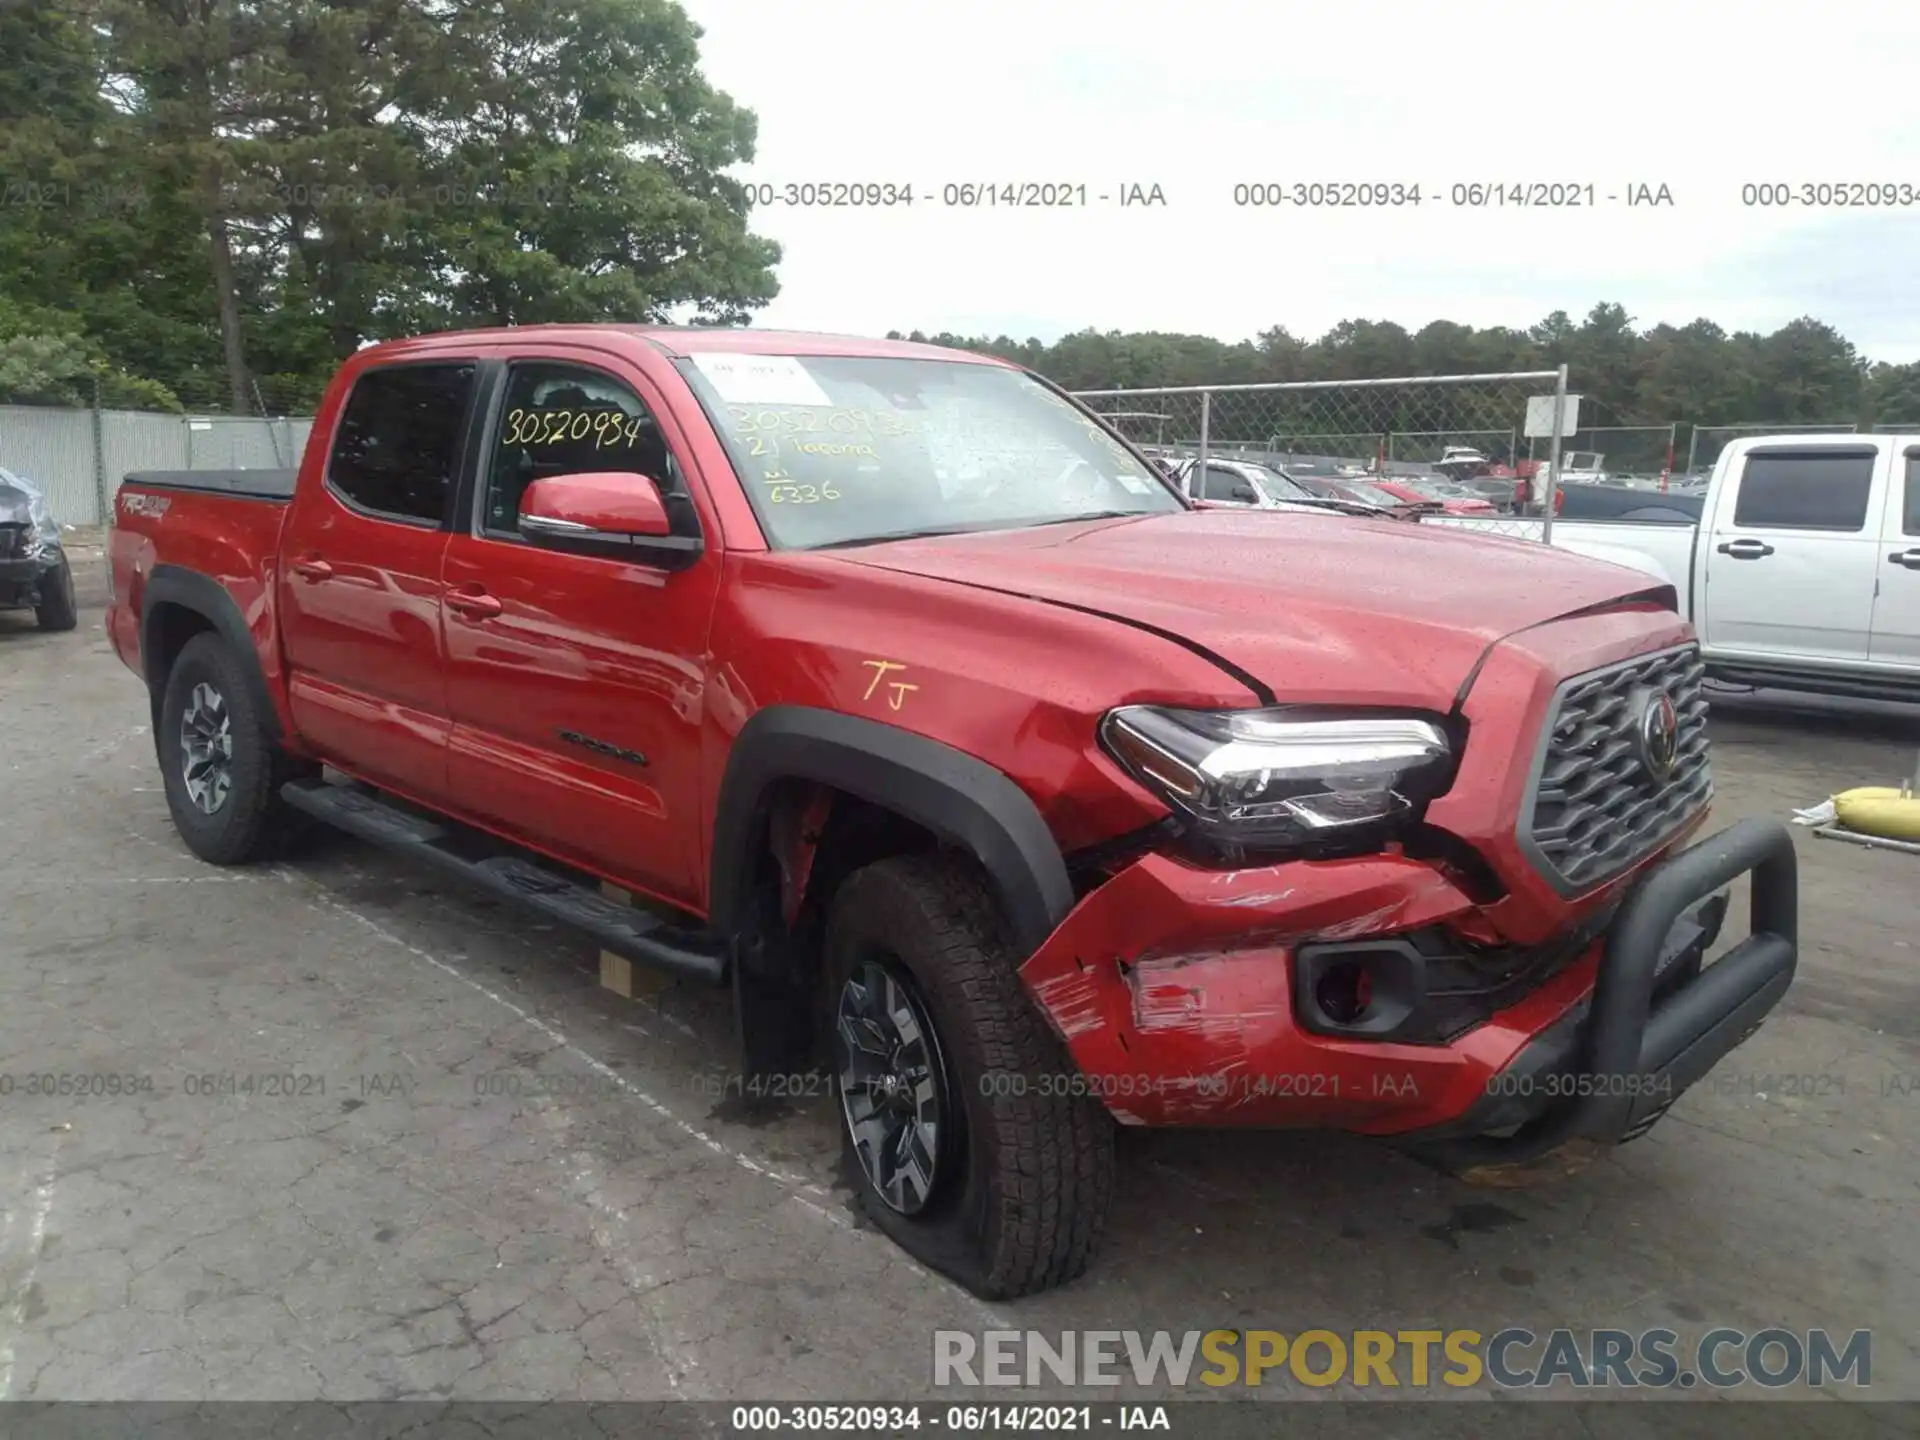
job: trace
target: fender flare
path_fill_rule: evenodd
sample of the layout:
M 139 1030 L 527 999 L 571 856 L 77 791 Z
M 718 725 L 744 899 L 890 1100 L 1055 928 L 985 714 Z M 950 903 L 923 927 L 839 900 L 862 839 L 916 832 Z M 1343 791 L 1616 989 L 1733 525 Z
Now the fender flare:
M 273 702 L 254 639 L 232 595 L 214 579 L 191 569 L 165 564 L 155 566 L 143 587 L 139 634 L 142 671 L 158 708 L 160 697 L 160 678 L 153 673 L 153 657 L 157 650 L 156 609 L 163 604 L 177 605 L 200 616 L 225 640 L 239 662 L 258 712 L 276 743 L 282 739 L 278 709 Z
M 774 783 L 789 779 L 821 783 L 894 811 L 977 858 L 994 885 L 1017 943 L 1030 955 L 1074 907 L 1074 893 L 1061 850 L 1030 797 L 1006 775 L 977 758 L 941 742 L 873 720 L 806 706 L 776 705 L 753 714 L 734 741 L 718 796 L 711 854 L 710 924 L 723 935 L 736 935 L 748 924 L 752 845 L 765 822 L 767 798 Z

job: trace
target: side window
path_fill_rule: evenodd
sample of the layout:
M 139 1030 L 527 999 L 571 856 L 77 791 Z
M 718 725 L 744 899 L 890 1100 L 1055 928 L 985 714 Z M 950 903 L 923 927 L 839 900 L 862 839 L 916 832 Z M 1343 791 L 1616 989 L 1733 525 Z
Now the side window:
M 483 504 L 483 529 L 495 533 L 517 534 L 522 494 L 532 481 L 557 475 L 608 471 L 633 473 L 636 484 L 654 484 L 661 492 L 678 531 L 685 519 L 675 502 L 686 505 L 683 487 L 655 417 L 629 386 L 600 371 L 561 362 L 520 362 L 511 369 L 498 425 L 489 448 Z
M 1210 465 L 1205 472 L 1203 499 L 1243 504 L 1250 503 L 1245 496 L 1252 488 L 1249 481 L 1235 472 Z
M 460 442 L 476 369 L 472 363 L 398 366 L 367 371 L 356 381 L 337 430 L 327 470 L 328 482 L 354 505 L 385 516 L 444 524 L 460 458 Z
M 1865 524 L 1876 454 L 1870 451 L 1847 452 L 1756 453 L 1749 456 L 1741 478 L 1733 522 L 1736 527 L 1800 529 L 1858 533 Z
M 1906 455 L 1903 534 L 1920 536 L 1920 450 L 1912 450 Z

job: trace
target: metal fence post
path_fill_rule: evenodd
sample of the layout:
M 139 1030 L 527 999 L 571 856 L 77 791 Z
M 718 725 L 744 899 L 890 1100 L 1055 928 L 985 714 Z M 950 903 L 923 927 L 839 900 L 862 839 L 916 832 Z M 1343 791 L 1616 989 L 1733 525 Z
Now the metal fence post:
M 1202 389 L 1200 396 L 1201 405 L 1200 412 L 1198 455 L 1195 471 L 1198 489 L 1204 494 L 1205 468 L 1207 463 L 1211 406 L 1211 390 Z
M 1695 473 L 1695 460 L 1699 430 L 1698 424 L 1691 424 L 1687 468 L 1686 473 L 1690 476 Z
M 104 449 L 104 426 L 102 408 L 102 387 L 98 375 L 93 378 L 92 402 L 90 418 L 95 487 L 97 504 L 96 524 L 111 526 L 113 519 L 113 509 L 108 488 Z
M 1550 545 L 1555 508 L 1559 487 L 1559 470 L 1561 459 L 1562 434 L 1568 379 L 1568 367 L 1563 363 L 1558 369 L 1556 382 L 1554 411 L 1551 434 L 1548 482 L 1545 495 L 1544 515 L 1541 542 Z

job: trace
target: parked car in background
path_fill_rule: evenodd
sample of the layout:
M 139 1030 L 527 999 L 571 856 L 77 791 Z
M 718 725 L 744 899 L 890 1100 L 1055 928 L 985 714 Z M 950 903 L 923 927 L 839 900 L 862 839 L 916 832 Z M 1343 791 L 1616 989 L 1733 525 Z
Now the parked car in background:
M 1377 476 L 1370 482 L 1372 486 L 1408 503 L 1416 504 L 1439 503 L 1444 514 L 1489 516 L 1499 513 L 1493 504 L 1467 486 L 1440 479 L 1427 480 L 1417 477 Z
M 1920 700 L 1920 435 L 1781 436 L 1738 439 L 1723 449 L 1704 497 L 1617 490 L 1612 494 L 1641 507 L 1604 518 L 1572 518 L 1573 500 L 1551 531 L 1552 545 L 1638 569 L 1670 586 L 1699 633 L 1707 674 L 1730 682 L 1868 698 Z M 1672 518 L 1652 518 L 1648 501 L 1671 510 Z M 1477 521 L 1447 518 L 1437 523 L 1472 528 Z
M 1577 451 L 1567 451 L 1562 454 L 1560 468 L 1560 482 L 1563 487 L 1570 484 L 1601 485 L 1612 483 L 1613 479 L 1605 469 L 1605 454 L 1601 452 Z
M 1423 515 L 1441 513 L 1442 507 L 1438 502 L 1425 500 L 1410 501 L 1378 487 L 1369 480 L 1349 479 L 1335 480 L 1320 476 L 1295 476 L 1297 482 L 1322 498 L 1342 500 L 1371 507 L 1377 511 L 1397 520 L 1417 521 Z
M 108 638 L 147 691 L 164 798 L 186 847 L 218 866 L 267 858 L 313 817 L 586 932 L 603 948 L 731 993 L 743 1077 L 832 1076 L 849 1189 L 880 1232 L 978 1295 L 1004 1299 L 1071 1281 L 1096 1252 L 1115 1189 L 1115 1126 L 1329 1128 L 1384 1138 L 1442 1167 L 1498 1184 L 1561 1173 L 1656 1124 L 1787 992 L 1798 960 L 1791 834 L 1757 818 L 1700 839 L 1713 791 L 1695 642 L 1664 583 L 1543 547 L 1284 508 L 1199 507 L 1073 398 L 1003 360 L 919 344 L 754 330 L 556 325 L 440 334 L 359 349 L 326 390 L 299 470 L 130 474 L 116 500 Z M 1733 880 L 1753 870 L 1753 932 L 1709 965 Z
M 1467 482 L 1485 477 L 1495 468 L 1489 458 L 1481 451 L 1474 447 L 1450 446 L 1444 449 L 1440 459 L 1434 465 L 1435 470 L 1447 478 L 1462 482 Z
M 58 522 L 54 521 L 44 493 L 33 483 L 14 472 L 0 468 L 0 609 L 32 609 L 42 631 L 69 631 L 77 626 L 77 605 L 70 561 L 65 551 Z
M 1360 515 L 1380 515 L 1380 508 L 1370 503 L 1321 495 L 1290 473 L 1273 466 L 1242 460 L 1209 457 L 1203 473 L 1195 456 L 1175 461 L 1168 472 L 1185 495 L 1207 504 L 1240 505 L 1266 509 L 1305 508 L 1333 509 Z

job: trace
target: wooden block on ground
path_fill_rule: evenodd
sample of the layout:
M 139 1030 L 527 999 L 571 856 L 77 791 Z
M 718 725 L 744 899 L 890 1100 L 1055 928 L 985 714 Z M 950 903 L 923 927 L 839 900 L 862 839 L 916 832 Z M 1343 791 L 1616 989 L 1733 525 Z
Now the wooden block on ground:
M 600 985 L 628 999 L 657 994 L 671 986 L 673 977 L 603 949 L 599 956 Z M 604 896 L 624 904 L 631 904 L 631 893 L 604 880 L 600 888 Z

